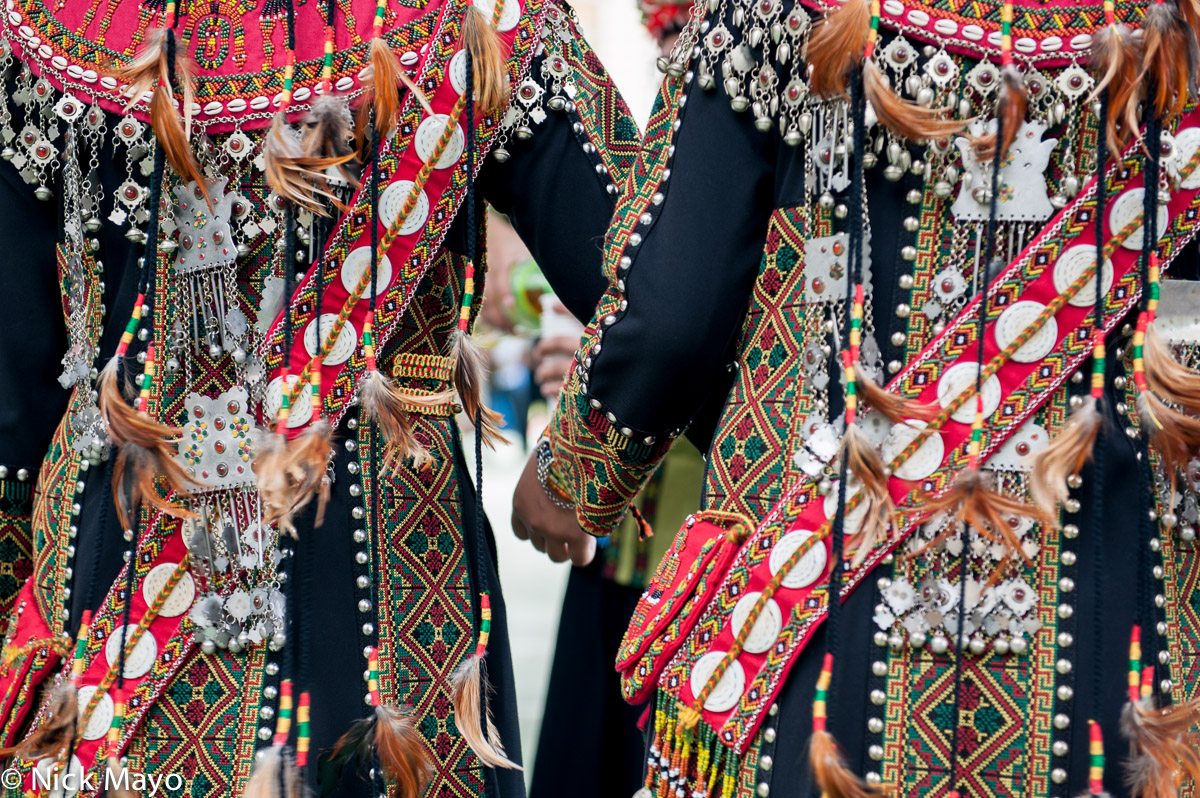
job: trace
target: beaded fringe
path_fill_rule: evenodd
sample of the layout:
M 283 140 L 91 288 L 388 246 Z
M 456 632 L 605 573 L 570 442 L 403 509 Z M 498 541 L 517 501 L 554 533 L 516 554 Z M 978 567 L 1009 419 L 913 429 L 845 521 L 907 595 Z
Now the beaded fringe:
M 656 798 L 676 798 L 680 794 L 702 798 L 733 798 L 742 764 L 740 756 L 721 742 L 716 732 L 702 721 L 690 730 L 680 724 L 680 705 L 667 691 L 659 690 L 656 694 L 654 718 L 655 737 L 650 749 L 641 796 Z

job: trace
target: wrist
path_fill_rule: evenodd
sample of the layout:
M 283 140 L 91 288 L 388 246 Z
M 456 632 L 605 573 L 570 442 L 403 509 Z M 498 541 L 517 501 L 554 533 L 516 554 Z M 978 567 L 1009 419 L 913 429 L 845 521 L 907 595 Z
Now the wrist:
M 548 437 L 544 436 L 536 443 L 535 452 L 537 468 L 537 475 L 539 483 L 551 502 L 561 509 L 574 510 L 576 505 L 570 493 L 562 486 L 553 469 L 554 457 Z

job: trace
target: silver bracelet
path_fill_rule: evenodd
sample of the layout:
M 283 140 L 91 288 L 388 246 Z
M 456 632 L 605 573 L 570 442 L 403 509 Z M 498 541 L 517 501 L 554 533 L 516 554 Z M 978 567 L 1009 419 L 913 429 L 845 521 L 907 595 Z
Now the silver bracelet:
M 554 458 L 548 438 L 543 436 L 534 447 L 537 460 L 537 477 L 542 488 L 553 504 L 562 509 L 573 510 L 575 505 L 562 499 L 557 492 L 550 487 L 548 483 L 549 470 Z

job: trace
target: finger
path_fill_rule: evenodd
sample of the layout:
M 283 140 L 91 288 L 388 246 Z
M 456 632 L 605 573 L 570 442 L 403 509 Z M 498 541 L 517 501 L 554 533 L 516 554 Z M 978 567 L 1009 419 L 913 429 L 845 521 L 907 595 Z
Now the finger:
M 597 548 L 597 543 L 595 538 L 589 535 L 585 539 L 570 545 L 570 557 L 573 564 L 580 567 L 586 566 L 594 559 Z
M 535 530 L 532 530 L 529 538 L 531 543 L 536 550 L 543 553 L 546 553 L 546 540 L 545 536 Z
M 547 555 L 553 562 L 558 563 L 567 562 L 571 557 L 569 547 L 565 542 L 557 541 L 550 541 L 547 545 Z
M 563 383 L 562 378 L 539 383 L 539 390 L 543 399 L 550 399 L 557 398 L 561 391 Z
M 537 365 L 534 375 L 535 380 L 539 385 L 554 381 L 561 383 L 570 366 L 572 358 L 560 355 L 554 355 L 546 358 Z
M 521 517 L 514 511 L 511 518 L 512 531 L 517 538 L 523 540 L 529 540 L 530 536 L 529 527 Z

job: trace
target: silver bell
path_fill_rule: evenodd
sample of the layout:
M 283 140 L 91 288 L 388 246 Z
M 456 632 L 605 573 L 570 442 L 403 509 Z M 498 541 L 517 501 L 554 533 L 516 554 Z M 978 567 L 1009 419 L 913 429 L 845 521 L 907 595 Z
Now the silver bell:
M 43 186 L 38 186 L 34 192 L 36 198 L 42 201 L 48 201 L 53 197 L 53 193 L 50 188 Z

